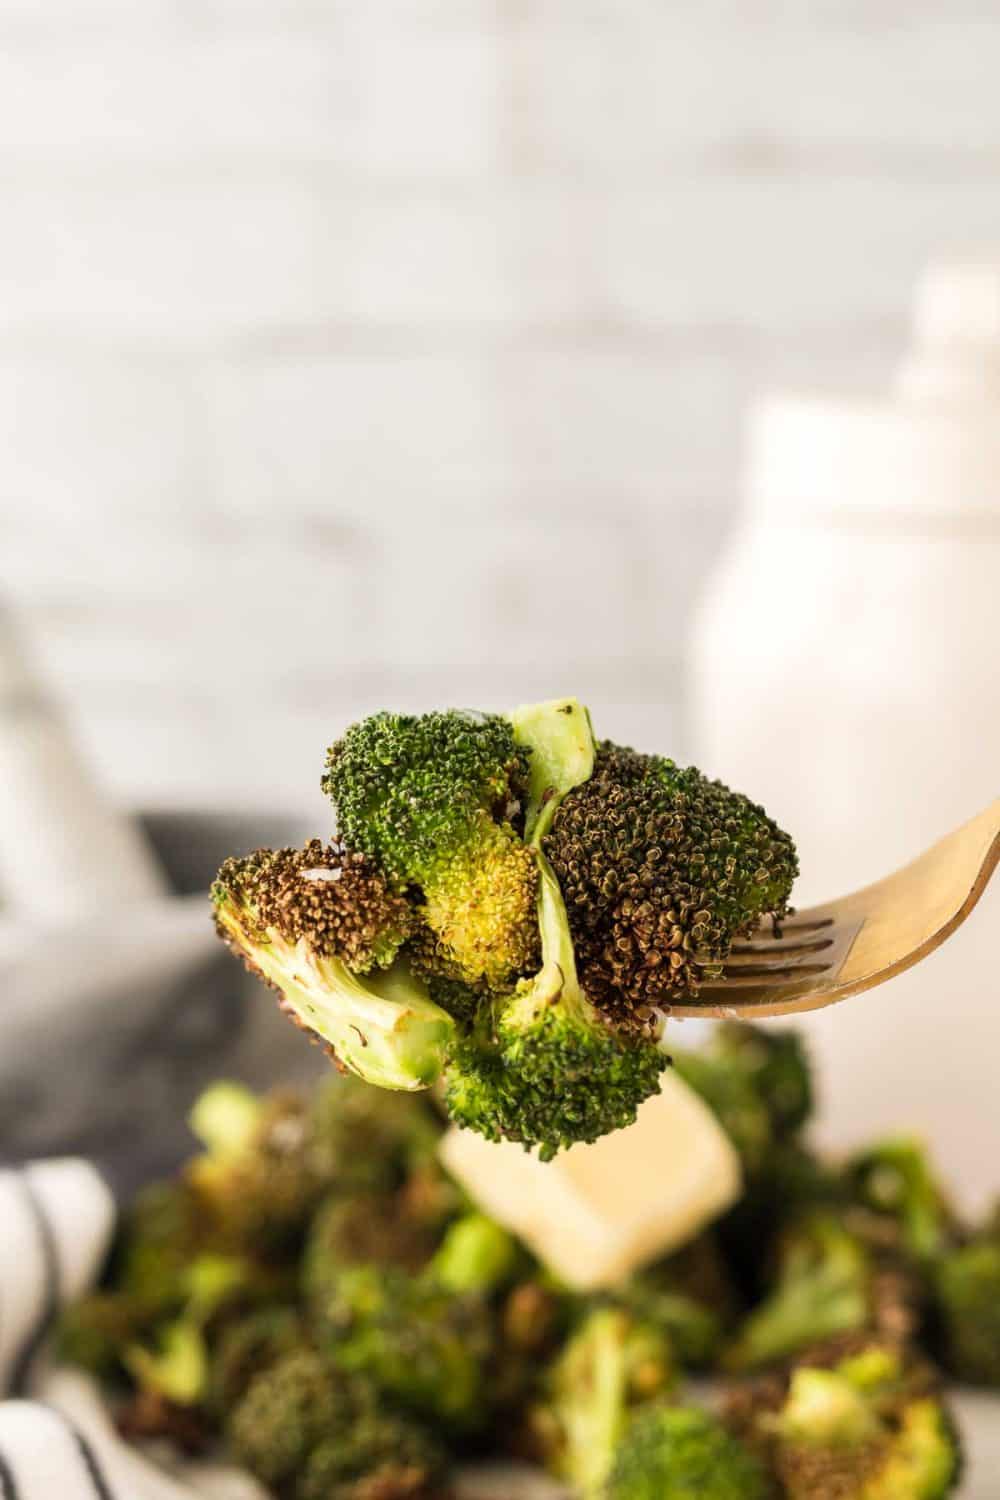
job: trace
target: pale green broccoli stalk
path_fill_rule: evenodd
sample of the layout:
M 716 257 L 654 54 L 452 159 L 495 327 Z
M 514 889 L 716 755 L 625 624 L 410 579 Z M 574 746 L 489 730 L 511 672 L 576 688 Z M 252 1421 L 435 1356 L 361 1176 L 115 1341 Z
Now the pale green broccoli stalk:
M 661 1398 L 673 1388 L 676 1378 L 672 1351 L 664 1333 L 619 1307 L 602 1306 L 590 1311 L 559 1353 L 548 1373 L 543 1398 L 529 1416 L 536 1451 L 548 1468 L 586 1498 L 601 1496 L 620 1444 L 636 1408 Z
M 315 840 L 303 850 L 260 850 L 247 858 L 226 860 L 212 889 L 218 931 L 251 969 L 278 991 L 282 1008 L 302 1027 L 332 1050 L 337 1061 L 370 1083 L 389 1089 L 416 1090 L 428 1087 L 439 1076 L 455 1021 L 431 1000 L 425 986 L 396 955 L 413 928 L 410 907 L 366 856 Z
M 152 1340 L 128 1344 L 122 1352 L 122 1362 L 140 1389 L 157 1395 L 179 1406 L 196 1406 L 208 1396 L 210 1361 L 207 1327 L 211 1319 L 228 1303 L 269 1290 L 267 1279 L 262 1282 L 259 1269 L 246 1260 L 203 1253 L 190 1262 L 183 1275 L 184 1304 L 177 1316 L 155 1328 Z
M 606 1500 L 711 1500 L 767 1500 L 771 1490 L 759 1461 L 716 1419 L 698 1408 L 656 1406 L 640 1412 L 630 1424 L 617 1448 L 604 1496 Z
M 428 1276 L 447 1291 L 457 1295 L 473 1293 L 489 1297 L 500 1291 L 512 1281 L 523 1258 L 516 1241 L 503 1227 L 483 1214 L 474 1211 L 456 1221 L 447 1231 L 440 1247 L 428 1265 Z

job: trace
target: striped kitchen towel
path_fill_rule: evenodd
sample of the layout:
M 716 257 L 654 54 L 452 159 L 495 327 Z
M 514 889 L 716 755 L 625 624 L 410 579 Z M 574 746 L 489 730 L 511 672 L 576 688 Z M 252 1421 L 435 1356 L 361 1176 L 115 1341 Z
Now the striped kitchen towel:
M 63 1159 L 0 1171 L 0 1397 L 0 1500 L 204 1500 L 250 1500 L 264 1493 L 246 1477 L 211 1465 L 188 1465 L 173 1475 L 122 1442 L 112 1428 L 93 1382 L 78 1373 L 49 1366 L 45 1347 L 58 1310 L 87 1289 L 99 1273 L 110 1243 L 116 1215 L 113 1190 L 94 1166 L 80 1159 Z

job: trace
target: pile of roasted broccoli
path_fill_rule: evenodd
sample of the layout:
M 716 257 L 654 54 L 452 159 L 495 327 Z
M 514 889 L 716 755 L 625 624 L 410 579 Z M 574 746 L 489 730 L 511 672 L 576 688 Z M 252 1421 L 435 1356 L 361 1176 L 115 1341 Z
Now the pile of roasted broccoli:
M 467 1198 L 441 1166 L 436 1148 L 445 1125 L 430 1094 L 380 1093 L 349 1077 L 333 1077 L 309 1099 L 278 1092 L 259 1099 L 235 1084 L 215 1084 L 198 1102 L 191 1120 L 201 1148 L 174 1179 L 146 1188 L 125 1219 L 101 1288 L 67 1313 L 60 1334 L 62 1353 L 103 1380 L 126 1433 L 168 1436 L 187 1449 L 222 1448 L 282 1500 L 446 1500 L 463 1464 L 503 1457 L 541 1464 L 586 1500 L 943 1500 L 957 1485 L 960 1447 L 936 1371 L 1000 1388 L 1000 1217 L 972 1230 L 959 1222 L 919 1145 L 891 1139 L 833 1165 L 816 1157 L 804 1137 L 812 1093 L 807 1058 L 793 1033 L 724 1023 L 701 1052 L 676 1054 L 676 1066 L 717 1113 L 744 1161 L 744 1197 L 708 1231 L 619 1286 L 598 1294 L 575 1294 Z M 712 1400 L 692 1405 L 684 1380 L 711 1374 Z
M 631 1123 L 641 1102 L 657 1091 L 665 1059 L 658 1042 L 670 1004 L 719 973 L 735 938 L 784 915 L 797 867 L 793 843 L 759 807 L 694 770 L 594 739 L 587 711 L 574 699 L 518 709 L 508 716 L 445 711 L 418 716 L 384 712 L 353 725 L 329 751 L 323 783 L 336 809 L 337 839 L 227 860 L 212 890 L 218 931 L 256 973 L 278 990 L 287 1014 L 327 1047 L 341 1067 L 382 1088 L 413 1092 L 442 1081 L 451 1118 L 493 1140 L 510 1139 L 538 1149 L 543 1158 Z

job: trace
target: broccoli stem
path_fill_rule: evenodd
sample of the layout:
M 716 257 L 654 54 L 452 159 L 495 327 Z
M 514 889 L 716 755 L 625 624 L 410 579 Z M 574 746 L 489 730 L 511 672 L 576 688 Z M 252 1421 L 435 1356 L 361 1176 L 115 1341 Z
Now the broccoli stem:
M 557 880 L 545 856 L 538 850 L 539 877 L 538 915 L 542 954 L 542 965 L 537 975 L 504 1007 L 504 1021 L 514 1029 L 529 1028 L 546 1007 L 558 1001 L 566 1015 L 574 1015 L 595 1025 L 598 1020 L 597 1013 L 584 996 L 578 978 L 573 944 L 567 915 Z
M 595 743 L 588 710 L 575 699 L 568 698 L 518 707 L 510 715 L 515 741 L 530 751 L 528 794 L 525 823 L 525 842 L 537 849 L 564 796 L 589 778 L 593 770 L 595 755 Z
M 271 928 L 265 943 L 244 932 L 232 907 L 225 901 L 218 909 L 218 920 L 252 956 L 255 967 L 282 995 L 282 1004 L 301 1024 L 331 1046 L 340 1062 L 367 1082 L 384 1088 L 412 1091 L 429 1088 L 440 1075 L 456 1024 L 450 1015 L 431 1000 L 424 985 L 400 962 L 387 971 L 359 978 L 339 958 L 315 956 L 303 940 L 289 945 Z

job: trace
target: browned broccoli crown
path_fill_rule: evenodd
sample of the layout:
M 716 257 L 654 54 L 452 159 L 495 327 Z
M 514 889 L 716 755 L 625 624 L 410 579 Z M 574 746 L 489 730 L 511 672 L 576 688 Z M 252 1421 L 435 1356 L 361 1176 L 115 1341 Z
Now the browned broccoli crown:
M 583 984 L 588 995 L 617 1025 L 642 1026 L 652 1019 L 655 1008 L 696 990 L 703 979 L 718 973 L 735 937 L 751 930 L 763 915 L 784 916 L 797 865 L 793 843 L 758 806 L 693 769 L 602 742 L 591 778 L 566 796 L 542 845 L 562 889 Z
M 244 927 L 264 941 L 271 930 L 291 945 L 302 939 L 316 956 L 341 959 L 355 974 L 388 965 L 414 928 L 413 914 L 405 898 L 395 891 L 369 855 L 350 851 L 341 843 L 312 839 L 301 849 L 258 850 L 244 859 L 228 859 L 221 868 L 212 892 L 217 907 L 235 903 Z M 222 935 L 227 936 L 226 923 L 220 920 Z

